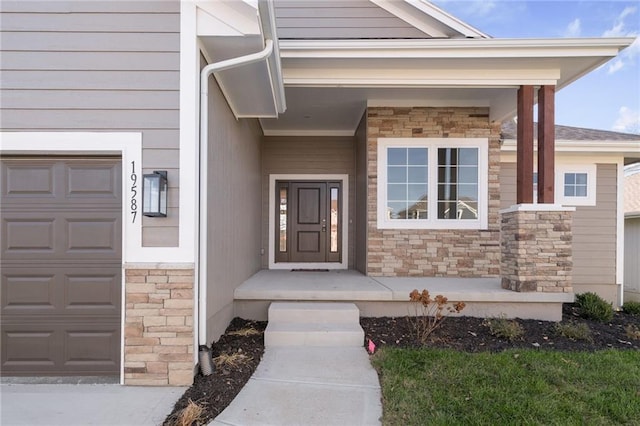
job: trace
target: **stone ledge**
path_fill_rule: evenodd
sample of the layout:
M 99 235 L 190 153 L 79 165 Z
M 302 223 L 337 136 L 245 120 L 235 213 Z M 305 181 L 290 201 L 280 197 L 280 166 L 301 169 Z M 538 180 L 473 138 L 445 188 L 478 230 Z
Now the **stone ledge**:
M 133 269 L 148 269 L 146 270 L 163 269 L 171 270 L 180 269 L 194 269 L 195 265 L 194 263 L 155 263 L 151 262 L 147 263 L 143 262 L 141 263 L 124 263 L 124 270 Z
M 576 207 L 565 206 L 558 204 L 530 204 L 516 204 L 509 207 L 505 209 L 501 209 L 498 213 L 502 214 L 516 212 L 566 212 L 572 212 L 576 210 Z

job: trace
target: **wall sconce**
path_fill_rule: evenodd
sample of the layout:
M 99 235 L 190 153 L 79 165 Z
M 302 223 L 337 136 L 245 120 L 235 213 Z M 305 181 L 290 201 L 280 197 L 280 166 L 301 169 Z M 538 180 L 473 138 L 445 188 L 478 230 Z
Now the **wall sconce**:
M 153 174 L 147 174 L 143 175 L 143 208 L 142 215 L 150 217 L 167 217 L 167 171 L 154 171 Z

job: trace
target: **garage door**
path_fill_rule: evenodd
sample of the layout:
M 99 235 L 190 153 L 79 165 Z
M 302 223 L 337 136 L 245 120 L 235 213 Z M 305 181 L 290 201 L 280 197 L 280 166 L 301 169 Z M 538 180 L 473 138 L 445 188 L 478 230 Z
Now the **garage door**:
M 120 366 L 121 252 L 121 167 L 119 158 L 2 157 L 1 162 L 1 296 L 1 350 L 2 376 L 118 375 Z

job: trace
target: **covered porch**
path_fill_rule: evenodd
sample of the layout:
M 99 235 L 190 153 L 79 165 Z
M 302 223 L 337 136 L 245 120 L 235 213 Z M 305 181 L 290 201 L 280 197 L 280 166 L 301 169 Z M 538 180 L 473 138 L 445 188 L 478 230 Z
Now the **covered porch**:
M 355 270 L 307 271 L 277 270 L 261 270 L 252 276 L 234 290 L 234 305 L 235 315 L 245 318 L 266 321 L 269 304 L 275 301 L 302 301 L 325 302 L 347 301 L 356 303 L 362 317 L 405 316 L 415 312 L 413 306 L 409 300 L 409 293 L 414 289 L 422 290 L 427 289 L 433 297 L 440 294 L 448 298 L 450 302 L 462 301 L 467 305 L 461 315 L 477 317 L 494 317 L 503 316 L 511 318 L 535 319 L 551 321 L 560 321 L 562 317 L 562 303 L 573 302 L 573 295 L 568 293 L 524 292 L 515 292 L 501 287 L 500 278 L 399 277 L 378 277 L 366 276 Z

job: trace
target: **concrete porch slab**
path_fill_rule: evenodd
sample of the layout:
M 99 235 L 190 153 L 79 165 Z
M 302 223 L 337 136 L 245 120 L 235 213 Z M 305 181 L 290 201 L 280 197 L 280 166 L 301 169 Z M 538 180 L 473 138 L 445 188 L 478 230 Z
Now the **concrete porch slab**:
M 301 272 L 261 270 L 236 289 L 234 305 L 235 314 L 244 318 L 260 320 L 266 320 L 269 304 L 274 301 L 347 301 L 355 303 L 360 310 L 360 315 L 367 317 L 394 316 L 405 316 L 416 310 L 409 300 L 409 294 L 414 289 L 426 289 L 434 296 L 440 294 L 446 297 L 452 302 L 461 301 L 467 304 L 462 316 L 488 317 L 503 316 L 514 318 L 560 321 L 562 317 L 562 304 L 574 302 L 574 294 L 559 292 L 517 292 L 501 288 L 500 278 L 452 278 L 430 277 L 370 277 L 353 270 L 322 272 Z
M 325 301 L 391 300 L 392 294 L 389 288 L 372 279 L 352 270 L 335 270 L 324 272 L 311 271 L 306 272 L 283 270 L 261 270 L 251 277 L 236 289 L 234 295 L 235 299 L 248 300 L 292 300 Z

